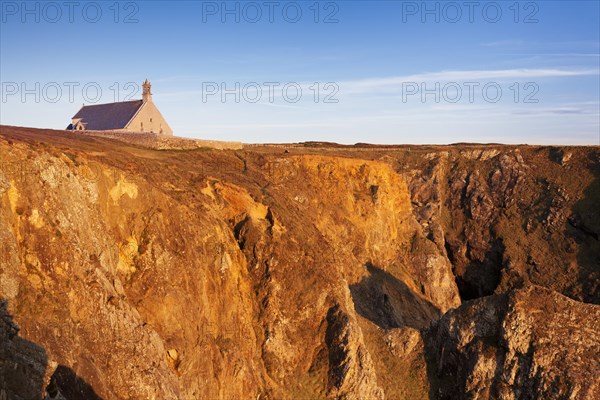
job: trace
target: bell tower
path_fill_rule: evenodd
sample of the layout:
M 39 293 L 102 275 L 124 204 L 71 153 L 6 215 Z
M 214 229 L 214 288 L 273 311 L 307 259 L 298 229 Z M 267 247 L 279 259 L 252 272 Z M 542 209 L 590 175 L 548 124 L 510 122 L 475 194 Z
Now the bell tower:
M 152 102 L 152 99 L 151 86 L 150 82 L 146 79 L 143 83 L 142 85 L 143 89 L 142 98 L 143 102 Z

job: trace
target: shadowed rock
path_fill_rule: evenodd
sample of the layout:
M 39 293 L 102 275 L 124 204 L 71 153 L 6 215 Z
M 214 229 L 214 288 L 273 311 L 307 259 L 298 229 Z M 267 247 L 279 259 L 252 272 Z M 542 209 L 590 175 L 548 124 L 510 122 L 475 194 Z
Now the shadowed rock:
M 600 397 L 600 357 L 600 306 L 577 302 L 547 289 L 536 286 L 473 300 L 447 313 L 428 330 L 425 335 L 430 379 L 432 383 L 431 397 L 438 399 L 486 399 L 490 398 L 513 399 L 591 399 Z
M 370 263 L 366 266 L 370 275 L 357 284 L 349 286 L 357 313 L 384 329 L 401 327 L 422 328 L 428 325 L 430 321 L 439 317 L 440 311 L 425 298 L 411 290 L 406 284 L 387 272 L 380 269 Z
M 39 399 L 43 398 L 46 378 L 46 370 L 48 362 L 47 353 L 42 347 L 19 336 L 19 328 L 13 321 L 8 311 L 8 302 L 4 299 L 0 299 L 0 399 L 21 400 Z

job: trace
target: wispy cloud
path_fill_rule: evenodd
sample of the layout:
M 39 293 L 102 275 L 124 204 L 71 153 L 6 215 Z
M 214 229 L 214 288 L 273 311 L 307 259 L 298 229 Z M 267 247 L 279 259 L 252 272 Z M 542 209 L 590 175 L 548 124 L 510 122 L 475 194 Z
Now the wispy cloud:
M 415 83 L 456 82 L 461 83 L 497 80 L 524 79 L 559 78 L 583 76 L 596 76 L 600 73 L 599 69 L 532 69 L 523 68 L 519 69 L 473 70 L 459 70 L 432 72 L 408 75 L 377 78 L 370 78 L 333 82 L 340 89 L 340 95 L 362 94 L 369 93 L 377 94 L 388 93 L 401 93 L 404 85 L 408 83 Z M 179 100 L 191 97 L 201 97 L 203 92 L 199 89 L 203 86 L 198 82 L 196 90 L 186 90 L 161 93 L 161 98 L 167 101 Z M 305 94 L 310 94 L 314 87 L 314 81 L 296 83 Z M 257 92 L 255 87 L 244 88 L 244 93 L 253 98 Z M 274 98 L 280 98 L 282 94 L 279 86 L 274 93 Z M 225 85 L 228 89 L 235 88 L 235 82 L 230 82 Z M 242 89 L 247 82 L 237 82 Z M 261 88 L 267 97 L 268 92 L 267 88 Z M 275 104 L 262 102 L 263 105 L 271 106 Z M 280 87 L 290 82 L 280 82 Z M 210 98 L 220 98 L 217 95 Z
M 593 57 L 595 58 L 600 57 L 600 53 L 503 53 L 503 55 L 512 56 L 527 56 L 548 57 Z
M 498 47 L 517 46 L 522 46 L 527 44 L 528 43 L 522 40 L 500 40 L 498 41 L 487 42 L 481 43 L 482 46 L 489 47 Z
M 549 41 L 531 41 L 519 39 L 509 39 L 505 40 L 502 40 L 480 43 L 481 46 L 488 47 L 524 47 L 522 46 L 551 48 L 562 47 L 570 48 L 583 46 L 584 47 L 589 47 L 598 48 L 600 45 L 600 41 L 594 40 L 559 41 L 547 42 Z
M 446 71 L 382 78 L 376 78 L 339 82 L 340 88 L 346 93 L 361 93 L 386 89 L 395 91 L 402 87 L 403 84 L 415 82 L 415 83 L 430 82 L 477 82 L 483 80 L 531 79 L 538 78 L 566 77 L 585 76 L 597 76 L 600 72 L 598 69 L 504 69 L 502 70 L 466 70 Z
M 513 111 L 513 114 L 518 115 L 587 115 L 597 116 L 600 115 L 600 112 L 598 108 L 598 103 L 595 103 L 595 106 L 590 106 L 583 104 L 580 106 L 576 106 L 564 105 L 555 107 L 547 108 L 540 108 L 527 110 L 521 109 Z
M 263 101 L 254 103 L 253 104 L 265 106 L 274 107 L 285 108 L 296 109 L 303 108 L 301 107 L 296 105 L 288 104 L 281 104 L 266 102 Z

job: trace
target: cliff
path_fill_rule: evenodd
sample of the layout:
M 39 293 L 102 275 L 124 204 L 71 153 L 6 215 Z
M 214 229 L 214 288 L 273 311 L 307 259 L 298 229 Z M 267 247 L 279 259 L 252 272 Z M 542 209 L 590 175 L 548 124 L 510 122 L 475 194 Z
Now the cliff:
M 598 359 L 599 247 L 600 221 L 598 216 L 600 149 L 461 145 L 385 148 L 297 146 L 288 148 L 257 146 L 240 150 L 154 149 L 98 136 L 3 126 L 0 131 L 0 297 L 2 301 L 0 327 L 0 389 L 11 399 L 49 398 L 162 399 L 194 398 L 235 399 L 335 398 L 354 399 L 446 398 L 588 398 L 599 389 L 587 381 L 600 373 Z

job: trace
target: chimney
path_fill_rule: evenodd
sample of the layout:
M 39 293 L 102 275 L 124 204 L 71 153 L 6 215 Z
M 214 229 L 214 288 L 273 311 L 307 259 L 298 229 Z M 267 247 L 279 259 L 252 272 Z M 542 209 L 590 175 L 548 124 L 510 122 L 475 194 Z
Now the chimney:
M 152 99 L 151 86 L 150 82 L 146 79 L 143 83 L 142 85 L 143 89 L 142 98 L 143 102 L 152 102 Z

